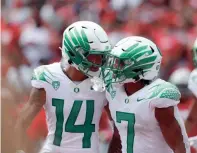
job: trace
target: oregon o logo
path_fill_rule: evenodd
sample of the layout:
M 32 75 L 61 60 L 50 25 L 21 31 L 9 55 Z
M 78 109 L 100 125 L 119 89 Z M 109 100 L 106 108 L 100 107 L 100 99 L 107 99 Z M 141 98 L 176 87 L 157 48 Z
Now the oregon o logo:
M 125 99 L 125 102 L 126 104 L 129 103 L 129 99 Z
M 74 88 L 74 92 L 77 93 L 79 92 L 79 88 Z

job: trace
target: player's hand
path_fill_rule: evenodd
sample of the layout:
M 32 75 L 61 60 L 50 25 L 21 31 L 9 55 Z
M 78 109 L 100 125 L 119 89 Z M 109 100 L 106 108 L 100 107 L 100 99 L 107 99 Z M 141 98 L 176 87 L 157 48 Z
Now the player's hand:
M 17 150 L 16 153 L 26 153 L 22 150 Z
M 103 130 L 99 132 L 99 136 L 100 140 L 104 142 L 108 142 L 112 139 L 112 135 L 113 133 L 108 130 Z

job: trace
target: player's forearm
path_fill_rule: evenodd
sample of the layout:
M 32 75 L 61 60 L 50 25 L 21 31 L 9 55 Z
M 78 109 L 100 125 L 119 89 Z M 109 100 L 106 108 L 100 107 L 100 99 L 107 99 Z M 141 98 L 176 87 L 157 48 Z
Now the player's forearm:
M 164 135 L 165 140 L 169 146 L 174 152 L 175 153 L 186 153 L 186 148 L 184 143 L 182 134 L 181 133 L 181 129 L 179 127 L 175 128 L 172 126 L 174 128 L 170 128 L 171 130 L 169 131 L 168 129 L 168 134 L 167 134 L 163 132 L 163 137 Z M 169 127 L 165 127 L 168 128 L 169 130 Z M 164 131 L 164 128 L 163 129 Z
M 170 144 L 171 145 L 174 152 L 175 153 L 187 153 L 187 144 L 184 143 L 184 140 L 181 129 L 180 127 L 173 126 L 177 128 L 172 129 L 171 137 L 176 137 L 175 138 L 175 141 Z M 172 139 L 174 138 L 170 138 Z
M 15 129 L 15 135 L 16 143 L 15 141 L 16 147 L 15 145 L 16 149 L 17 150 L 26 150 L 25 145 L 25 136 L 26 132 L 25 134 L 26 128 L 24 123 L 25 122 L 20 119 L 18 119 L 16 123 L 15 127 L 14 131 Z
M 169 146 L 174 152 L 175 153 L 186 153 L 186 146 L 184 143 L 182 132 L 180 125 L 176 119 L 174 115 L 174 107 L 170 107 L 168 108 L 156 108 L 155 111 L 155 116 L 157 120 L 162 133 L 164 138 L 166 142 Z
M 16 146 L 16 150 L 25 150 L 25 141 L 26 131 L 31 122 L 32 118 L 33 117 L 29 117 L 31 116 L 30 113 L 31 110 L 28 111 L 30 112 L 27 112 L 28 108 L 28 106 L 25 106 L 20 113 L 16 122 L 15 128 L 14 131 L 15 129 Z
M 40 110 L 43 107 L 38 106 L 34 104 L 30 104 L 29 101 L 24 107 L 20 113 L 18 118 L 16 122 L 15 129 L 16 146 L 16 150 L 21 150 L 25 149 L 26 143 L 25 145 L 26 131 L 27 129 L 36 115 Z
M 181 128 L 177 121 L 174 120 L 174 122 L 170 122 L 172 123 L 168 125 L 170 126 L 163 127 L 163 134 L 165 139 L 167 143 L 174 152 L 175 153 L 187 153 L 186 150 L 186 143 L 185 145 L 183 135 L 181 129 Z

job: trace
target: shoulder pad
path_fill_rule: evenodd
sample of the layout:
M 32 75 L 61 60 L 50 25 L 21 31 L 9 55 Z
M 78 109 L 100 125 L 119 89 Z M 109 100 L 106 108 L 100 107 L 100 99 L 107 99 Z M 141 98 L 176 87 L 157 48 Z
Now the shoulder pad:
M 45 65 L 41 66 L 35 69 L 33 73 L 32 78 L 31 80 L 34 81 L 39 81 L 47 83 L 52 85 L 54 89 L 55 89 L 59 88 L 60 84 L 60 83 L 54 75 L 49 71 Z
M 194 69 L 190 75 L 188 83 L 188 87 L 193 94 L 197 97 L 197 69 Z
M 34 69 L 32 76 L 32 79 L 30 80 L 35 80 L 46 81 L 47 82 L 44 76 L 44 74 L 45 66 L 39 66 L 41 67 L 36 67 L 38 68 Z
M 150 89 L 152 92 L 151 97 L 150 95 L 149 99 L 156 98 L 164 98 L 173 100 L 178 101 L 180 100 L 181 96 L 181 95 L 177 87 L 174 85 L 168 82 L 164 82 L 166 83 L 159 84 L 152 87 Z

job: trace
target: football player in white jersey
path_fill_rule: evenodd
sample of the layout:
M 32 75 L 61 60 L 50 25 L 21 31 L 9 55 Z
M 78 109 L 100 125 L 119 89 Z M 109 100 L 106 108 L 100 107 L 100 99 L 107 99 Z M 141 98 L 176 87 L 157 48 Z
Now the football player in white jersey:
M 195 101 L 191 111 L 186 121 L 186 128 L 189 133 L 191 129 L 195 126 L 197 127 L 197 39 L 196 39 L 194 44 L 193 51 L 193 58 L 194 64 L 196 68 L 191 72 L 188 83 L 188 87 L 194 95 L 194 99 Z
M 179 102 L 181 96 L 179 90 L 172 84 L 161 79 L 156 79 L 159 72 L 162 56 L 156 45 L 151 41 L 142 37 L 129 37 L 123 39 L 117 43 L 110 53 L 109 57 L 107 59 L 107 63 L 105 68 L 105 80 L 108 85 L 106 96 L 109 102 L 109 108 L 113 119 L 120 135 L 122 147 L 122 153 L 190 153 L 190 149 L 188 139 L 183 122 L 178 111 L 177 105 Z M 116 87 L 118 82 L 121 87 Z
M 98 134 L 99 122 L 102 111 L 105 104 L 104 100 L 105 98 L 105 93 L 101 92 L 96 92 L 92 87 L 92 83 L 90 78 L 98 76 L 100 72 L 100 67 L 103 66 L 105 54 L 111 50 L 111 46 L 109 42 L 108 37 L 104 30 L 97 24 L 89 21 L 78 21 L 67 27 L 63 34 L 62 49 L 63 62 L 66 62 L 67 67 L 61 65 L 61 62 L 48 65 L 44 65 L 37 68 L 34 71 L 31 83 L 33 87 L 30 96 L 29 100 L 21 112 L 17 121 L 15 129 L 18 138 L 17 145 L 18 152 L 23 153 L 20 149 L 23 145 L 22 135 L 30 123 L 43 106 L 45 110 L 48 128 L 48 135 L 45 143 L 40 153 L 99 153 L 99 141 Z

